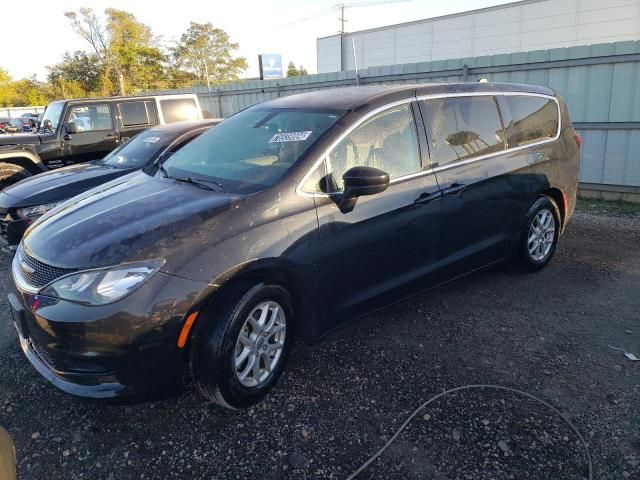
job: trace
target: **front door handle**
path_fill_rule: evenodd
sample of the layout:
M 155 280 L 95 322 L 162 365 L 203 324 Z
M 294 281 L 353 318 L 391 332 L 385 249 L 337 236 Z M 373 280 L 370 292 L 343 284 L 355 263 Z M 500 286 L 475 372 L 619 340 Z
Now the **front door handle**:
M 442 197 L 442 193 L 439 191 L 435 192 L 429 193 L 424 193 L 419 196 L 414 202 L 414 204 L 425 205 L 426 205 Z
M 442 195 L 444 196 L 457 195 L 461 193 L 466 187 L 466 185 L 458 183 L 452 183 L 449 187 L 443 190 Z

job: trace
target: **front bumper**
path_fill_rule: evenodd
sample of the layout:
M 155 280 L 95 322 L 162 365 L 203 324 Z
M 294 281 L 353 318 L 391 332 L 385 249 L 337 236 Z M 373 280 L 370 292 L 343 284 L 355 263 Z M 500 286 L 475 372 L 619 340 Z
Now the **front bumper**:
M 101 306 L 89 306 L 20 291 L 14 286 L 8 297 L 23 353 L 38 372 L 58 388 L 74 395 L 92 398 L 106 398 L 138 396 L 178 390 L 182 385 L 185 352 L 177 347 L 177 340 L 185 316 L 206 285 L 158 272 L 136 292 L 115 303 Z

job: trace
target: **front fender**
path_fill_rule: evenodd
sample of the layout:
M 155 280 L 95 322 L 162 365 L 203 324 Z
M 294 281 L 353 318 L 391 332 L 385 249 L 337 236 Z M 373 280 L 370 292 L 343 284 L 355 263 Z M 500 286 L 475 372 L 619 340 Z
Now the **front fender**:
M 301 267 L 286 259 L 274 258 L 264 258 L 251 260 L 235 266 L 219 275 L 215 278 L 194 302 L 190 312 L 203 311 L 219 298 L 222 292 L 227 292 L 240 288 L 246 288 L 247 283 L 264 281 L 277 283 L 286 288 L 291 295 L 296 315 L 296 333 L 302 337 L 304 342 L 309 344 L 316 343 L 322 334 L 320 329 L 322 318 L 322 304 L 316 276 L 311 272 L 304 273 Z
M 44 172 L 48 170 L 40 158 L 36 153 L 24 148 L 4 148 L 0 150 L 0 162 L 17 164 L 25 168 L 30 171 L 37 170 L 41 172 Z

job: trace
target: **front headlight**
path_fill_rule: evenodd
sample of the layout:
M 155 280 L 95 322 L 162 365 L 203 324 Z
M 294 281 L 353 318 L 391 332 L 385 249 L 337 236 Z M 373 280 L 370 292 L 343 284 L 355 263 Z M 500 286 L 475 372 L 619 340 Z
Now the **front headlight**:
M 114 302 L 130 294 L 137 289 L 157 272 L 164 263 L 164 259 L 124 264 L 105 269 L 88 270 L 63 277 L 41 290 L 39 294 L 90 305 L 102 305 Z
M 41 216 L 47 212 L 51 210 L 65 201 L 66 199 L 59 201 L 45 204 L 37 205 L 29 207 L 19 208 L 17 211 L 18 216 L 22 218 L 33 218 Z

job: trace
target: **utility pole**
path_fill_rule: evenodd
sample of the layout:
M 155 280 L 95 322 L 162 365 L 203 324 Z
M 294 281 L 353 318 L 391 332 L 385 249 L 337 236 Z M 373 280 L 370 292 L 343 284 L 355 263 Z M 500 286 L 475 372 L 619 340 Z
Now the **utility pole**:
M 341 15 L 339 19 L 341 26 L 339 34 L 343 35 L 343 34 L 347 33 L 345 31 L 345 22 L 347 21 L 345 17 L 345 10 L 346 6 L 345 4 L 341 4 L 337 6 L 340 8 L 341 14 Z
M 125 82 L 124 76 L 121 70 L 118 71 L 119 91 L 119 96 L 124 96 L 126 95 Z
M 207 60 L 208 59 L 204 58 L 204 62 L 205 72 L 207 84 L 207 91 L 210 92 L 211 90 L 210 85 L 210 81 L 208 67 Z

